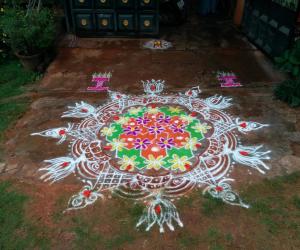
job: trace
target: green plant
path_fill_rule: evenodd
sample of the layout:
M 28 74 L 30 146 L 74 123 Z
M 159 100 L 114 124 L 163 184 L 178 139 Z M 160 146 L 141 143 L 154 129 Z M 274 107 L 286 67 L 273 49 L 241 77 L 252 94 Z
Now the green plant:
M 25 71 L 21 66 L 18 61 L 7 58 L 4 64 L 0 64 L 0 115 L 0 143 L 4 138 L 5 130 L 23 114 L 29 105 L 29 101 L 26 97 L 16 98 L 14 96 L 22 95 L 26 90 L 25 85 L 32 83 L 38 79 L 39 75 L 36 73 Z M 2 150 L 0 146 L 0 160 L 1 158 L 1 152 Z M 10 97 L 14 97 L 11 99 Z
M 9 50 L 5 44 L 0 41 L 0 63 L 3 63 L 5 60 L 9 55 Z
M 32 83 L 39 79 L 40 75 L 36 73 L 32 72 L 29 72 L 23 69 L 19 62 L 16 60 L 8 60 L 10 59 L 6 60 L 5 64 L 0 65 L 0 102 L 10 97 L 18 95 L 23 94 L 25 89 L 25 85 L 28 84 Z
M 281 70 L 291 73 L 294 77 L 299 77 L 300 75 L 300 39 L 296 41 L 292 49 L 285 51 L 283 55 L 280 57 L 275 58 L 275 61 L 278 65 Z
M 7 58 L 8 54 L 9 54 L 8 51 L 9 53 L 8 47 L 5 43 L 5 38 L 6 34 L 4 34 L 2 29 L 0 27 L 0 37 L 1 35 L 0 44 L 0 63 L 4 62 L 4 59 Z M 4 13 L 4 9 L 3 6 L 0 5 L 0 18 L 2 17 Z
M 0 27 L 5 35 L 4 40 L 13 50 L 13 51 L 22 55 L 34 55 L 44 51 L 52 45 L 54 41 L 55 35 L 55 25 L 53 17 L 51 11 L 45 8 L 39 10 L 37 9 L 29 9 L 31 11 L 15 8 L 4 9 L 4 13 L 1 17 L 0 22 Z
M 285 81 L 281 83 L 275 88 L 274 93 L 276 97 L 277 98 L 283 101 L 288 103 L 291 107 L 299 107 L 300 105 L 300 79 L 299 76 L 296 80 L 290 79 Z

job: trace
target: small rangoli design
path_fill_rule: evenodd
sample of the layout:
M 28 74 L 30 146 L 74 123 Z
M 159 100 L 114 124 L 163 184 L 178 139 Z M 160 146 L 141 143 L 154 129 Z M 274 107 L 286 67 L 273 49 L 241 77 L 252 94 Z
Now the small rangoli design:
M 145 42 L 143 46 L 144 48 L 154 50 L 165 50 L 170 48 L 173 47 L 172 43 L 165 40 L 152 40 Z

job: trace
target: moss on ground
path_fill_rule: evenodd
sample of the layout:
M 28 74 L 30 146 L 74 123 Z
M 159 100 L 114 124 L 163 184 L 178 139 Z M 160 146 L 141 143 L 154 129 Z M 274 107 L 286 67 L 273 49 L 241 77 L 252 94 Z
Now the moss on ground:
M 0 245 L 0 249 L 49 249 L 49 240 L 44 236 L 46 235 L 41 235 L 42 229 L 34 225 L 29 221 L 25 217 L 25 205 L 28 199 L 28 197 L 21 193 L 14 190 L 9 182 L 5 181 L 0 183 Z
M 176 227 L 175 232 L 171 232 L 166 228 L 166 234 L 159 234 L 157 226 L 154 226 L 150 232 L 145 233 L 143 229 L 135 229 L 135 224 L 142 213 L 143 205 L 134 204 L 130 201 L 114 198 L 103 203 L 99 201 L 87 214 L 83 211 L 78 214 L 73 214 L 74 226 L 72 230 L 76 236 L 74 247 L 78 249 L 91 249 L 101 246 L 105 249 L 132 249 L 142 242 L 149 242 L 148 249 L 153 249 L 166 246 L 176 249 L 210 249 L 219 250 L 243 248 L 248 249 L 281 249 L 283 243 L 296 249 L 300 243 L 300 218 L 299 199 L 300 173 L 293 174 L 262 181 L 263 182 L 247 186 L 240 192 L 242 198 L 250 204 L 251 208 L 247 209 L 228 205 L 207 196 L 203 196 L 197 192 L 181 199 L 176 204 L 182 219 L 185 225 L 183 229 Z M 188 225 L 186 216 L 193 217 L 192 222 Z
M 0 65 L 0 144 L 4 139 L 4 134 L 5 130 L 15 122 L 26 110 L 29 104 L 28 98 L 20 97 L 22 98 L 17 98 L 17 96 L 23 94 L 26 90 L 25 86 L 39 79 L 40 75 L 34 72 L 27 71 L 23 69 L 19 62 L 13 59 L 5 59 L 7 60 Z M 0 160 L 1 158 L 1 146 L 0 148 Z

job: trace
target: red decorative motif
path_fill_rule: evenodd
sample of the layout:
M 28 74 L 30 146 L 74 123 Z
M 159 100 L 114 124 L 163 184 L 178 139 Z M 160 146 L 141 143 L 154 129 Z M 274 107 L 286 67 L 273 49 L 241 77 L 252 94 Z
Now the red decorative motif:
M 247 124 L 244 122 L 240 124 L 240 127 L 245 128 L 247 127 Z
M 240 154 L 244 156 L 249 156 L 249 153 L 245 151 L 239 151 Z
M 154 209 L 156 214 L 159 215 L 161 212 L 161 206 L 160 205 L 156 205 Z
M 63 162 L 61 165 L 62 167 L 66 167 L 70 165 L 70 162 Z
M 130 171 L 132 169 L 132 165 L 129 165 L 126 167 L 126 171 Z
M 191 167 L 191 165 L 189 164 L 185 164 L 186 171 L 187 169 L 188 171 Z
M 59 135 L 62 136 L 66 134 L 66 131 L 64 130 L 59 130 Z
M 113 147 L 109 146 L 104 146 L 103 149 L 105 150 L 109 150 Z
M 89 190 L 84 190 L 83 192 L 83 196 L 87 198 L 89 198 L 91 194 L 91 191 Z

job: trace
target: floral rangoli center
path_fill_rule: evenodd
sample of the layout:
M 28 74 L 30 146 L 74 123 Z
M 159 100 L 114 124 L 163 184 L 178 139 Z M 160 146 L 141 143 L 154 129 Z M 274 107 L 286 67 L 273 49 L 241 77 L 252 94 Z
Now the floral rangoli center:
M 170 171 L 179 172 L 189 171 L 195 162 L 195 153 L 198 153 L 202 146 L 202 142 L 209 131 L 212 130 L 212 126 L 200 120 L 192 114 L 179 106 L 161 106 L 151 105 L 149 106 L 137 106 L 127 109 L 119 116 L 115 116 L 109 126 L 103 127 L 99 134 L 106 139 L 106 147 L 111 151 L 107 154 L 113 154 L 118 160 L 116 165 L 120 170 L 129 171 L 139 171 L 145 169 L 151 169 L 158 170 L 162 169 Z

